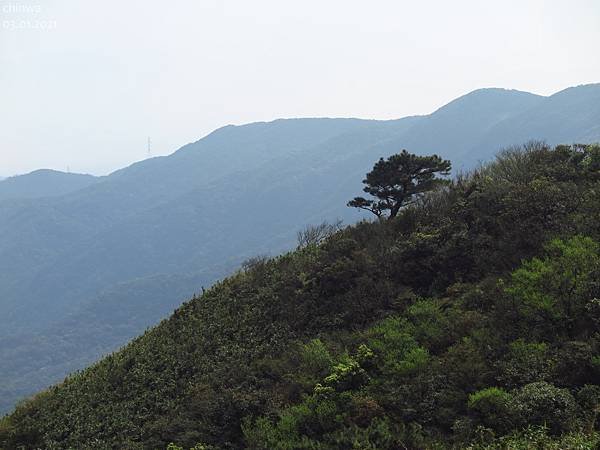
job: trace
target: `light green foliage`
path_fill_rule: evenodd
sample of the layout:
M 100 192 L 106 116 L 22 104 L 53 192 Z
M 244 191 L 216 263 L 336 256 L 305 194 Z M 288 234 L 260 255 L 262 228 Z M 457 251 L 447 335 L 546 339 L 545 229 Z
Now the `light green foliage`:
M 468 402 L 468 407 L 473 411 L 477 413 L 482 423 L 487 427 L 498 430 L 503 431 L 510 428 L 510 407 L 509 405 L 511 397 L 503 388 L 491 387 L 476 392 L 469 395 Z
M 302 365 L 305 370 L 311 373 L 320 373 L 328 371 L 332 367 L 333 359 L 323 342 L 319 339 L 313 339 L 309 343 L 302 345 L 301 350 Z
M 409 319 L 413 327 L 413 334 L 419 343 L 425 344 L 429 347 L 437 348 L 443 346 L 447 338 L 447 332 L 448 328 L 446 322 L 447 316 L 440 307 L 441 301 L 434 299 L 429 299 L 425 300 L 419 300 L 409 307 L 407 311 Z
M 547 256 L 543 258 L 534 258 L 523 263 L 523 266 L 512 274 L 511 284 L 506 291 L 515 296 L 522 304 L 525 311 L 532 315 L 537 312 L 541 312 L 558 321 L 564 321 L 564 325 L 568 326 L 573 324 L 584 316 L 588 302 L 593 299 L 592 294 L 597 287 L 595 281 L 600 273 L 600 256 L 598 243 L 589 237 L 575 236 L 566 240 L 554 239 L 546 247 Z
M 316 389 L 314 394 L 307 396 L 302 403 L 289 407 L 281 412 L 276 422 L 263 417 L 258 419 L 254 422 L 246 421 L 243 426 L 244 435 L 247 443 L 251 448 L 270 449 L 284 449 L 321 448 L 318 443 L 318 439 L 342 424 L 340 412 L 344 410 L 350 398 L 338 394 L 331 390 Z
M 302 343 L 298 345 L 298 366 L 287 376 L 300 384 L 303 390 L 310 389 L 325 376 L 330 373 L 335 361 L 325 344 L 319 339 L 314 339 L 306 343 Z
M 340 391 L 360 386 L 365 382 L 367 376 L 364 370 L 356 360 L 348 356 L 346 356 L 342 361 L 334 366 L 331 374 L 324 378 L 323 383 L 327 386 L 332 387 Z
M 473 409 L 478 410 L 483 412 L 498 405 L 507 405 L 510 398 L 509 394 L 501 388 L 491 387 L 476 392 L 469 395 L 468 406 Z
M 359 364 L 363 365 L 368 364 L 370 363 L 375 356 L 375 354 L 368 346 L 364 344 L 360 344 L 357 350 L 356 357 L 355 357 Z
M 183 447 L 180 447 L 173 443 L 171 443 L 167 446 L 167 450 L 184 450 Z
M 428 350 L 419 346 L 411 333 L 411 326 L 404 318 L 396 317 L 392 317 L 385 320 L 370 331 L 368 345 L 376 353 L 379 367 L 391 375 L 404 376 L 408 375 L 413 371 L 424 365 L 428 359 Z

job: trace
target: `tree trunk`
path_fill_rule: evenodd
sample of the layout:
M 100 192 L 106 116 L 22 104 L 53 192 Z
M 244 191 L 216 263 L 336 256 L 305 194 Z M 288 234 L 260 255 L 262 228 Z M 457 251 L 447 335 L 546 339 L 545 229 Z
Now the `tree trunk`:
M 390 209 L 390 216 L 389 218 L 391 219 L 397 216 L 398 213 L 402 203 L 398 202 Z

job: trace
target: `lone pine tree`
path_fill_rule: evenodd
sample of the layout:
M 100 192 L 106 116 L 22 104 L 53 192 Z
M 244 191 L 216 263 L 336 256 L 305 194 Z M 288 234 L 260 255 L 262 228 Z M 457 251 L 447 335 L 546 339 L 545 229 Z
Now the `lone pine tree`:
M 399 154 L 392 155 L 387 159 L 381 158 L 374 166 L 372 171 L 368 173 L 363 181 L 365 186 L 362 190 L 376 199 L 368 199 L 361 197 L 356 197 L 348 202 L 348 206 L 367 210 L 379 217 L 384 217 L 389 210 L 389 218 L 395 217 L 401 208 L 415 201 L 420 194 L 430 191 L 443 184 L 447 183 L 447 180 L 437 177 L 448 175 L 451 169 L 451 164 L 449 160 L 444 160 L 437 155 L 425 156 L 418 156 L 404 150 Z

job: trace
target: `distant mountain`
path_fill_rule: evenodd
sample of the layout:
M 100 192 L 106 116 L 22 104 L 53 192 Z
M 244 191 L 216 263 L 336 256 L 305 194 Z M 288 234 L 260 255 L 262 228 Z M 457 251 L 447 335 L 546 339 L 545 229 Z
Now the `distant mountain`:
M 569 88 L 543 99 L 533 107 L 513 116 L 508 117 L 497 124 L 485 134 L 472 149 L 489 148 L 495 146 L 505 147 L 530 139 L 546 141 L 550 144 L 567 143 L 583 143 L 599 141 L 600 132 L 600 83 Z M 488 159 L 492 153 L 483 153 L 481 159 Z
M 98 181 L 98 178 L 91 175 L 67 173 L 63 172 L 45 169 L 41 169 L 24 175 L 15 176 L 4 179 L 0 177 L 0 201 L 11 199 L 26 199 L 57 196 L 64 195 L 86 187 Z
M 469 167 L 474 159 L 482 157 L 487 160 L 498 150 L 498 143 L 491 143 L 491 148 L 487 147 L 474 145 L 485 138 L 491 130 L 507 119 L 519 115 L 536 107 L 545 99 L 541 96 L 515 90 L 493 89 L 479 89 L 454 100 L 420 121 L 400 136 L 395 143 L 401 148 L 414 149 L 419 152 L 426 153 L 443 153 L 448 152 L 452 158 L 456 169 L 462 167 Z M 511 143 L 519 143 L 523 140 L 517 140 Z
M 306 224 L 341 218 L 349 224 L 364 216 L 345 206 L 347 200 L 362 191 L 360 181 L 379 156 L 386 156 L 405 148 L 414 153 L 435 153 L 452 160 L 457 170 L 487 159 L 500 148 L 534 138 L 557 142 L 600 141 L 600 84 L 574 88 L 546 97 L 501 88 L 473 91 L 428 115 L 385 121 L 350 119 L 293 119 L 224 127 L 166 157 L 147 159 L 60 196 L 0 201 L 0 317 L 0 341 L 10 340 L 11 346 L 0 346 L 0 409 L 6 410 L 17 400 L 119 346 L 160 319 L 184 299 L 237 268 L 243 260 L 257 254 L 277 254 L 294 246 L 296 232 Z M 170 280 L 178 289 L 161 290 L 155 280 Z M 148 307 L 140 316 L 121 313 Z M 555 118 L 545 130 L 542 123 L 549 118 Z M 145 295 L 130 295 L 132 286 Z M 569 119 L 575 108 L 580 121 Z M 36 356 L 43 347 L 44 358 Z

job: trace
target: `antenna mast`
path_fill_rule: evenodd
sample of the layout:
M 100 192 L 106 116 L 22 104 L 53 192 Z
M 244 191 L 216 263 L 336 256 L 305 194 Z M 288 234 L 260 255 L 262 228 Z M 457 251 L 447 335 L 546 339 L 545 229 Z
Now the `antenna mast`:
M 147 155 L 149 159 L 151 156 L 151 139 L 149 136 L 147 139 Z

